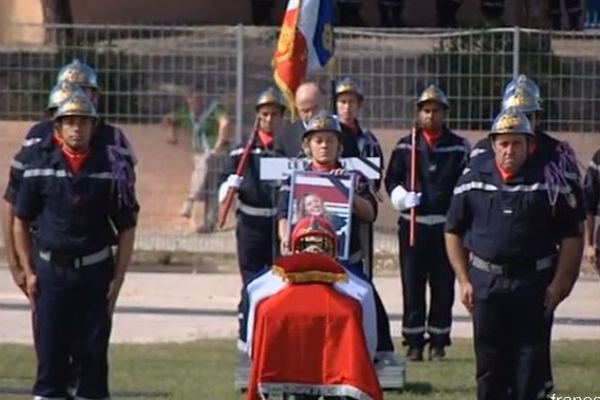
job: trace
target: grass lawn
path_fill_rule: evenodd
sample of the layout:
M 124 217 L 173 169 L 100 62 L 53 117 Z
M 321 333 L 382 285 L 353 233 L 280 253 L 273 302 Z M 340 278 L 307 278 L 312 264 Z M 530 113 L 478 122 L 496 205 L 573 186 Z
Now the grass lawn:
M 110 354 L 113 400 L 135 398 L 195 400 L 216 400 L 239 399 L 244 398 L 233 390 L 233 369 L 238 357 L 232 340 L 203 340 L 184 344 L 130 345 L 112 345 Z M 474 389 L 474 365 L 472 348 L 470 340 L 456 340 L 454 346 L 449 349 L 447 361 L 440 363 L 409 363 L 407 388 L 402 393 L 385 393 L 385 399 L 444 399 L 451 400 L 475 398 Z M 554 344 L 553 351 L 555 378 L 558 394 L 565 396 L 600 396 L 600 341 L 562 341 Z M 30 398 L 26 393 L 32 382 L 34 374 L 34 356 L 31 347 L 19 345 L 0 345 L 0 400 L 16 400 Z M 142 397 L 134 392 L 146 392 L 146 396 Z M 10 394 L 16 391 L 22 390 L 24 394 Z

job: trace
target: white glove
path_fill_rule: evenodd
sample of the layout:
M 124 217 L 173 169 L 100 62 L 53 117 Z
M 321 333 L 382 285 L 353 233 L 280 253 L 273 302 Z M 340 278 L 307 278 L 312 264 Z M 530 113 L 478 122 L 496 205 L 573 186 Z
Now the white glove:
M 227 193 L 230 187 L 234 188 L 239 189 L 243 180 L 243 177 L 235 174 L 231 174 L 223 184 L 219 187 L 218 196 L 218 201 L 221 203 L 226 199 Z
M 243 181 L 243 177 L 235 174 L 230 174 L 232 175 L 229 175 L 225 183 L 229 186 L 227 187 L 232 187 L 238 189 Z
M 405 203 L 406 208 L 412 208 L 417 206 L 420 205 L 420 201 L 422 194 L 423 193 L 417 192 L 408 192 L 405 197 L 404 203 Z
M 402 186 L 398 185 L 392 192 L 390 196 L 391 202 L 393 207 L 398 211 L 403 211 L 414 207 L 419 206 L 422 193 L 418 192 L 409 192 L 404 188 Z

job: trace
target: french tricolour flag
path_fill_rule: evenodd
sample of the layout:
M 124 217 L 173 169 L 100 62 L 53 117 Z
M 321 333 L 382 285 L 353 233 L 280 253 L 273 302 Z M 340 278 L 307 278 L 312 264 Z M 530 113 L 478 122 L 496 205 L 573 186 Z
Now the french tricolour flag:
M 273 59 L 274 79 L 287 101 L 290 109 L 294 111 L 293 102 L 294 93 L 306 75 L 323 68 L 333 56 L 335 45 L 333 27 L 333 21 L 334 9 L 333 0 L 289 0 Z

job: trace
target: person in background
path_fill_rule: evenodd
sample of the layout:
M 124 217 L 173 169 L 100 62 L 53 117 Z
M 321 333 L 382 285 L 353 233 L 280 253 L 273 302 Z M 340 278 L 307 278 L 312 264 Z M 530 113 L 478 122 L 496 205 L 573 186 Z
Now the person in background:
M 196 87 L 185 93 L 185 106 L 162 118 L 169 134 L 168 143 L 176 146 L 179 142 L 179 137 L 182 132 L 191 135 L 194 167 L 191 176 L 187 197 L 181 207 L 180 215 L 185 218 L 192 218 L 194 207 L 197 202 L 203 203 L 203 225 L 195 224 L 197 233 L 210 233 L 215 231 L 218 217 L 218 191 L 217 182 L 225 163 L 230 139 L 230 121 L 224 106 L 217 101 L 213 100 L 207 105 L 203 103 L 201 93 Z
M 309 120 L 313 116 L 323 108 L 323 94 L 317 83 L 313 82 L 303 82 L 297 89 L 295 95 L 295 105 L 298 116 L 298 118 L 284 129 L 279 131 L 275 134 L 274 145 L 274 150 L 276 154 L 286 157 L 291 158 L 303 157 L 302 144 L 302 137 Z

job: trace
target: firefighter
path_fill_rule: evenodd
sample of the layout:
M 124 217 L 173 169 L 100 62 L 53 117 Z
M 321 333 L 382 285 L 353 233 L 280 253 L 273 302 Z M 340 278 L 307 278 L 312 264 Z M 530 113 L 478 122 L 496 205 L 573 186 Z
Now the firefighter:
M 76 59 L 60 69 L 57 78 L 57 82 L 50 93 L 47 105 L 47 113 L 50 118 L 41 121 L 32 126 L 26 135 L 21 147 L 11 163 L 8 186 L 4 196 L 5 200 L 3 214 L 3 227 L 6 253 L 9 267 L 17 286 L 23 288 L 23 275 L 21 269 L 16 263 L 13 232 L 14 218 L 13 206 L 23 172 L 29 160 L 36 157 L 40 150 L 44 150 L 40 143 L 48 143 L 51 147 L 52 143 L 44 140 L 53 135 L 53 123 L 52 116 L 59 104 L 63 101 L 75 90 L 83 90 L 96 104 L 99 90 L 95 71 L 88 66 Z M 135 155 L 128 141 L 121 130 L 101 121 L 95 125 L 92 145 L 96 147 L 105 147 L 109 149 L 113 166 L 119 173 L 127 176 L 130 180 L 135 180 L 134 168 L 136 161 Z
M 522 75 L 507 84 L 505 88 L 505 95 L 501 108 L 505 110 L 511 107 L 523 113 L 528 119 L 534 133 L 534 138 L 530 140 L 530 157 L 535 159 L 543 166 L 545 170 L 555 181 L 568 182 L 574 197 L 570 198 L 577 210 L 579 221 L 583 222 L 585 218 L 583 195 L 580 180 L 580 175 L 575 154 L 568 144 L 560 141 L 547 134 L 543 128 L 543 112 L 538 86 L 524 75 Z M 552 392 L 554 385 L 551 364 L 551 334 L 553 323 L 553 313 L 547 313 L 545 320 L 546 325 L 545 336 L 546 347 L 544 352 L 542 392 L 548 395 Z M 486 162 L 494 155 L 489 139 L 483 139 L 476 146 L 471 154 L 472 158 L 469 167 Z M 547 191 L 549 198 L 556 199 L 558 195 L 558 187 L 548 184 Z
M 257 132 L 245 169 L 241 175 L 237 175 L 236 171 L 244 151 L 244 147 L 239 147 L 229 152 L 229 158 L 222 177 L 219 192 L 219 198 L 221 202 L 225 199 L 225 195 L 230 187 L 236 188 L 238 196 L 236 236 L 238 261 L 241 274 L 244 285 L 257 272 L 266 265 L 272 265 L 277 253 L 275 225 L 277 194 L 274 184 L 260 179 L 260 160 L 264 157 L 274 157 L 273 145 L 274 133 L 280 127 L 286 107 L 281 94 L 275 89 L 270 87 L 260 94 L 255 104 L 255 108 L 257 123 Z
M 342 131 L 342 150 L 341 157 L 379 157 L 383 164 L 383 154 L 379 143 L 375 135 L 370 131 L 363 128 L 358 121 L 358 117 L 364 101 L 364 94 L 355 81 L 349 78 L 343 78 L 336 84 L 335 95 L 336 111 Z M 379 181 L 375 189 L 379 190 Z
M 448 254 L 460 285 L 460 299 L 473 316 L 476 362 L 477 400 L 495 399 L 509 395 L 512 400 L 538 399 L 545 375 L 539 371 L 543 368 L 546 328 L 545 319 L 571 291 L 581 260 L 581 233 L 575 196 L 568 184 L 561 182 L 558 189 L 562 193 L 552 205 L 548 198 L 545 186 L 553 184 L 545 178 L 545 163 L 531 153 L 535 135 L 526 116 L 513 107 L 501 112 L 495 120 L 489 135 L 494 156 L 476 164 L 458 180 L 447 217 L 445 241 Z
M 385 177 L 385 185 L 394 208 L 401 212 L 398 220 L 404 309 L 402 331 L 407 351 L 407 358 L 412 361 L 422 361 L 424 345 L 429 342 L 429 360 L 442 360 L 445 356 L 445 347 L 450 345 L 450 335 L 454 294 L 454 275 L 443 246 L 443 229 L 454 186 L 466 164 L 469 148 L 467 141 L 454 133 L 445 125 L 445 118 L 449 104 L 445 94 L 436 85 L 430 85 L 421 94 L 416 102 L 418 126 L 414 128 L 414 142 L 411 134 L 400 139 L 392 153 Z M 410 242 L 410 213 L 411 208 L 416 208 L 415 236 L 414 247 Z M 429 283 L 431 297 L 428 318 L 426 311 L 426 287 Z M 411 174 L 415 174 L 417 184 L 411 188 Z M 411 170 L 411 157 L 415 157 L 416 171 Z M 412 152 L 413 144 L 417 148 Z
M 346 173 L 339 162 L 339 158 L 342 152 L 342 129 L 338 120 L 333 116 L 322 111 L 311 119 L 304 134 L 303 141 L 304 154 L 310 159 L 307 170 L 318 172 L 328 172 L 334 175 L 340 175 Z M 377 214 L 378 205 L 370 185 L 363 176 L 359 175 L 352 207 L 352 222 L 350 227 L 349 250 L 349 259 L 341 262 L 350 272 L 367 280 L 372 280 L 364 272 L 365 251 L 362 238 L 361 223 L 373 223 Z M 394 345 L 391 339 L 389 320 L 386 310 L 376 290 L 374 288 L 376 306 L 378 337 L 376 362 L 393 362 Z M 289 185 L 282 185 L 278 205 L 278 230 L 282 255 L 289 252 L 289 240 L 287 236 L 289 192 Z
M 109 150 L 109 154 L 114 166 L 121 166 L 119 173 L 130 175 L 130 179 L 134 179 L 133 172 L 133 168 L 137 162 L 135 154 L 128 140 L 123 132 L 118 128 L 105 122 L 101 117 L 95 127 L 92 144 L 94 147 L 105 147 Z M 96 71 L 76 58 L 72 62 L 64 66 L 59 72 L 57 76 L 57 83 L 63 82 L 67 82 L 78 85 L 88 96 L 97 109 L 100 92 Z
M 52 150 L 34 160 L 25 168 L 15 207 L 15 236 L 19 261 L 25 271 L 27 292 L 34 314 L 34 333 L 38 367 L 33 392 L 36 399 L 67 398 L 66 389 L 69 371 L 69 361 L 75 342 L 78 346 L 79 380 L 75 398 L 104 399 L 109 397 L 107 352 L 113 312 L 132 253 L 138 209 L 133 183 L 113 169 L 108 148 L 104 147 L 92 147 L 91 141 L 98 115 L 92 102 L 82 92 L 75 92 L 59 106 L 53 118 L 55 134 L 42 139 L 40 145 Z M 31 225 L 36 222 L 35 247 L 31 246 Z M 114 258 L 111 248 L 114 244 L 117 248 Z
M 369 157 L 374 157 L 379 158 L 381 167 L 384 163 L 383 154 L 381 147 L 376 137 L 372 132 L 361 127 L 359 123 L 358 118 L 364 99 L 363 93 L 355 81 L 349 78 L 343 78 L 337 83 L 335 93 L 335 99 L 337 114 L 338 115 L 342 134 L 342 150 L 341 157 L 345 158 L 352 157 L 358 157 L 365 160 Z M 365 252 L 364 273 L 367 277 L 372 278 L 374 260 L 373 245 L 374 234 L 373 229 L 373 223 L 360 223 L 362 245 Z M 377 198 L 381 180 L 377 179 L 369 183 L 373 192 Z M 379 167 L 379 172 L 383 169 Z
M 82 92 L 96 104 L 99 92 L 96 73 L 92 68 L 76 59 L 61 68 L 57 76 L 57 83 L 51 91 L 47 102 L 47 113 L 49 118 L 34 125 L 27 134 L 21 148 L 11 163 L 9 181 L 5 196 L 5 209 L 3 221 L 7 254 L 11 271 L 15 277 L 15 282 L 22 287 L 24 283 L 22 269 L 18 264 L 14 264 L 14 245 L 14 232 L 11 228 L 14 224 L 14 214 L 13 207 L 24 170 L 30 162 L 42 154 L 52 150 L 55 143 L 46 139 L 53 136 L 54 124 L 52 117 L 61 102 L 76 91 Z M 133 150 L 122 131 L 100 120 L 95 126 L 91 141 L 91 146 L 97 148 L 105 148 L 109 153 L 109 157 L 113 171 L 122 177 L 119 181 L 124 185 L 129 181 L 131 185 L 135 180 L 135 173 L 134 168 L 136 160 Z M 73 366 L 69 392 L 73 392 L 76 385 L 77 367 Z M 127 190 L 121 188 L 120 192 L 126 194 Z

